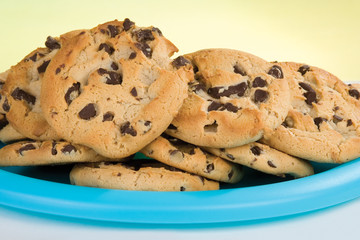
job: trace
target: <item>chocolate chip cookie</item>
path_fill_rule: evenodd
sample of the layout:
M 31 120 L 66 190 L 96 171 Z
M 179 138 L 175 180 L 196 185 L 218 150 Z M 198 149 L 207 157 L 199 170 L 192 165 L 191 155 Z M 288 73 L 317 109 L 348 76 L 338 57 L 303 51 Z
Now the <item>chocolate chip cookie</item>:
M 2 110 L 6 113 L 6 117 L 13 127 L 20 133 L 28 138 L 40 140 L 60 139 L 54 129 L 50 127 L 42 114 L 40 106 L 40 91 L 43 77 L 47 67 L 52 58 L 60 47 L 60 44 L 56 38 L 48 37 L 45 43 L 46 47 L 36 49 L 22 59 L 19 63 L 14 66 L 12 66 L 8 74 L 7 79 L 3 87 L 4 102 L 1 105 Z
M 241 165 L 232 163 L 221 158 L 205 152 L 198 147 L 167 135 L 163 134 L 141 150 L 142 153 L 149 157 L 157 160 L 167 165 L 210 179 L 223 182 L 235 183 L 240 181 L 243 175 L 242 169 Z
M 122 21 L 113 21 L 102 24 L 90 30 L 83 30 L 74 37 L 60 36 L 61 47 L 49 65 L 44 77 L 41 92 L 41 105 L 45 118 L 49 123 L 64 139 L 93 148 L 102 155 L 112 158 L 123 158 L 138 151 L 157 137 L 165 130 L 177 113 L 187 95 L 187 72 L 191 73 L 191 66 L 184 66 L 173 63 L 169 57 L 178 49 L 170 41 L 166 39 L 158 28 L 152 27 L 137 27 L 129 18 Z
M 272 148 L 266 145 L 256 142 L 233 148 L 222 149 L 210 148 L 206 148 L 206 150 L 215 155 L 228 160 L 257 170 L 266 173 L 283 177 L 286 175 L 290 175 L 296 178 L 305 177 L 314 174 L 314 171 L 312 165 L 306 161 L 296 158 Z
M 211 190 L 215 190 L 219 189 L 219 183 L 215 181 L 210 181 L 205 178 L 184 172 L 174 168 L 169 167 L 161 163 L 137 160 L 133 160 L 125 163 L 108 163 L 76 164 L 70 173 L 70 180 L 72 184 L 76 185 L 92 187 L 127 190 L 152 191 L 190 191 Z
M 265 128 L 274 129 L 283 122 L 290 107 L 288 86 L 285 73 L 279 65 L 268 62 L 258 57 L 241 51 L 226 49 L 207 49 L 182 56 L 182 62 L 193 64 L 194 74 L 194 80 L 190 84 L 188 96 L 179 113 L 165 132 L 170 135 L 196 145 L 220 148 L 227 147 L 233 147 L 256 141 L 262 137 Z
M 23 141 L 17 142 L 7 145 L 0 149 L 0 166 L 30 166 L 47 165 L 62 164 L 84 162 L 95 162 L 108 160 L 108 158 L 101 156 L 91 149 L 87 147 L 63 141 L 31 141 Z
M 262 141 L 274 148 L 278 149 L 291 155 L 318 162 L 342 163 L 360 157 L 360 134 L 359 121 L 360 119 L 359 90 L 351 86 L 344 83 L 334 75 L 322 69 L 304 64 L 286 62 L 288 63 L 276 63 L 281 67 L 291 73 L 288 83 L 290 88 L 292 109 L 289 112 L 284 122 L 274 130 L 270 130 L 266 132 Z

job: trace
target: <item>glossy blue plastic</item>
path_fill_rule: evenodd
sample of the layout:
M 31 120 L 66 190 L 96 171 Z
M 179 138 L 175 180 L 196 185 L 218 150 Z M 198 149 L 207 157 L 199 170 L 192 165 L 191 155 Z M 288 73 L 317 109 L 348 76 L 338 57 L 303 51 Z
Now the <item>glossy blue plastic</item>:
M 224 185 L 222 190 L 216 191 L 190 192 L 145 192 L 101 189 L 77 186 L 29 177 L 35 174 L 31 168 L 0 168 L 0 204 L 26 210 L 63 216 L 87 219 L 134 223 L 210 223 L 255 220 L 285 216 L 321 209 L 351 200 L 360 196 L 360 158 L 342 165 L 317 170 L 315 175 L 300 179 L 257 185 L 253 182 L 247 186 L 243 184 L 232 186 Z M 60 180 L 66 183 L 67 176 L 58 175 L 66 180 Z

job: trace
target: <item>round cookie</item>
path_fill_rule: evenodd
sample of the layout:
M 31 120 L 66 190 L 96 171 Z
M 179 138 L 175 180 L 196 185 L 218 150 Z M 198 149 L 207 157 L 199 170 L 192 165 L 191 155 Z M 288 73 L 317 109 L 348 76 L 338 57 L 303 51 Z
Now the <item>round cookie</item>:
M 261 141 L 276 149 L 301 158 L 318 162 L 341 163 L 360 157 L 360 130 L 359 126 L 360 112 L 359 91 L 351 86 L 346 84 L 330 73 L 319 68 L 303 64 L 287 62 L 288 63 L 276 63 L 291 74 L 288 84 L 290 88 L 292 109 L 289 112 L 284 122 L 277 129 L 267 131 Z
M 263 135 L 264 128 L 274 129 L 284 121 L 289 107 L 289 94 L 285 72 L 276 64 L 269 63 L 258 57 L 241 51 L 226 49 L 207 49 L 184 55 L 184 59 L 193 65 L 195 79 L 189 88 L 189 96 L 185 101 L 179 113 L 165 132 L 170 135 L 196 145 L 218 148 L 239 146 L 260 139 Z
M 60 37 L 61 48 L 51 62 L 48 67 L 43 80 L 41 95 L 41 106 L 45 117 L 49 123 L 66 140 L 91 147 L 101 154 L 111 158 L 122 158 L 130 155 L 138 151 L 157 137 L 165 130 L 177 113 L 187 95 L 187 72 L 191 73 L 191 66 L 184 66 L 180 63 L 172 63 L 170 57 L 177 49 L 171 42 L 164 37 L 158 28 L 150 27 L 143 28 L 135 26 L 128 18 L 123 21 L 113 21 L 102 24 L 90 30 L 83 30 L 77 36 L 70 38 L 64 36 Z
M 36 49 L 26 56 L 17 64 L 11 67 L 7 77 L 7 79 L 3 87 L 3 93 L 6 98 L 7 104 L 3 103 L 2 107 L 6 114 L 7 119 L 16 130 L 23 135 L 29 138 L 37 140 L 42 140 L 59 139 L 59 138 L 54 129 L 50 127 L 42 114 L 40 106 L 40 91 L 43 77 L 49 63 L 60 47 L 58 39 L 48 37 L 45 43 L 46 47 Z M 71 35 L 73 33 L 67 33 Z
M 147 156 L 170 166 L 210 179 L 223 182 L 236 183 L 240 181 L 243 177 L 242 166 L 227 161 L 219 157 L 214 156 L 201 150 L 200 148 L 182 141 L 178 139 L 170 137 L 164 134 L 163 134 L 140 151 Z
M 101 156 L 91 149 L 87 147 L 63 141 L 52 141 L 23 141 L 17 142 L 7 145 L 0 149 L 0 166 L 29 166 L 46 165 L 63 164 L 83 162 L 96 162 L 108 160 L 108 158 Z
M 150 191 L 191 191 L 214 190 L 219 190 L 219 183 L 215 181 L 211 181 L 199 176 L 180 171 L 176 169 L 167 166 L 158 162 L 142 162 L 139 160 L 133 160 L 127 163 L 118 163 L 114 164 L 106 163 L 78 164 L 74 166 L 70 173 L 70 180 L 72 184 L 76 185 L 92 187 L 127 190 Z
M 296 178 L 305 177 L 314 174 L 313 166 L 306 161 L 296 158 L 272 148 L 266 145 L 259 143 L 255 142 L 234 148 L 221 149 L 211 148 L 206 148 L 206 150 L 215 155 L 228 160 L 257 170 L 266 173 L 283 177 L 287 174 L 292 176 Z

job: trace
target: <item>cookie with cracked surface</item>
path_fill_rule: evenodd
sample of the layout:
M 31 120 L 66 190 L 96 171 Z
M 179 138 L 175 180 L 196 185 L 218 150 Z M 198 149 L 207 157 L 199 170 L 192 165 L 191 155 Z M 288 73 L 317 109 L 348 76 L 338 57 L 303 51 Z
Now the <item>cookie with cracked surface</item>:
M 221 158 L 205 152 L 198 147 L 184 142 L 178 139 L 163 134 L 140 151 L 147 156 L 170 166 L 210 179 L 222 182 L 235 183 L 239 182 L 243 176 L 242 167 L 238 164 L 232 163 Z
M 286 175 L 290 175 L 296 178 L 305 177 L 314 174 L 313 166 L 308 162 L 304 160 L 296 158 L 272 148 L 266 145 L 256 142 L 233 148 L 222 149 L 210 148 L 205 148 L 206 150 L 215 155 L 228 160 L 257 170 L 266 173 L 283 177 Z
M 272 147 L 280 150 L 294 156 L 318 162 L 342 163 L 360 157 L 360 133 L 359 122 L 360 118 L 359 91 L 355 88 L 344 83 L 334 75 L 322 69 L 304 64 L 289 62 L 284 63 L 278 63 L 281 67 L 291 73 L 288 84 L 290 88 L 292 109 L 289 112 L 284 122 L 276 130 L 267 131 L 261 141 Z
M 215 190 L 219 189 L 219 183 L 196 175 L 191 174 L 169 167 L 164 164 L 158 162 L 135 160 L 129 162 L 112 164 L 113 163 L 106 163 L 78 164 L 74 166 L 70 173 L 70 180 L 72 184 L 76 185 L 101 188 L 128 190 L 149 191 L 192 191 Z
M 177 49 L 171 42 L 164 37 L 158 28 L 150 27 L 138 27 L 126 18 L 124 21 L 113 21 L 102 24 L 90 30 L 83 30 L 77 36 L 70 38 L 60 36 L 61 48 L 50 63 L 43 79 L 41 95 L 41 106 L 45 117 L 51 126 L 58 130 L 64 139 L 91 147 L 101 154 L 113 158 L 123 158 L 138 151 L 157 137 L 165 130 L 177 113 L 187 95 L 187 75 L 191 76 L 191 66 L 173 65 L 170 57 Z
M 263 135 L 264 128 L 274 129 L 283 122 L 290 106 L 289 101 L 289 92 L 285 72 L 276 64 L 270 63 L 256 56 L 240 51 L 228 49 L 207 49 L 182 56 L 184 60 L 192 63 L 194 71 L 194 81 L 190 83 L 188 97 L 185 101 L 180 111 L 166 132 L 170 135 L 199 146 L 205 146 L 218 148 L 239 146 L 260 139 Z
M 43 77 L 49 63 L 60 47 L 60 44 L 57 38 L 48 37 L 45 43 L 46 47 L 36 49 L 26 56 L 17 64 L 10 68 L 7 78 L 2 90 L 4 97 L 4 101 L 1 105 L 1 109 L 5 112 L 8 120 L 17 131 L 28 138 L 40 140 L 60 139 L 54 129 L 50 127 L 42 114 L 40 106 L 40 91 Z
M 65 164 L 83 162 L 96 162 L 109 160 L 109 159 L 100 155 L 93 150 L 87 147 L 63 141 L 31 141 L 23 141 L 17 142 L 7 145 L 0 149 L 0 166 L 26 166 L 49 165 Z

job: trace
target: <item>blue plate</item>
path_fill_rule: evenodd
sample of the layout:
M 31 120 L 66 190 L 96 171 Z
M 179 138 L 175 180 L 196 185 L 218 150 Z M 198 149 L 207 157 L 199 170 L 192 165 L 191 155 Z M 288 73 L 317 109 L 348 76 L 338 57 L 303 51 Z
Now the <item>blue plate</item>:
M 297 214 L 324 208 L 360 197 L 360 158 L 342 165 L 322 164 L 314 164 L 316 175 L 300 179 L 283 179 L 262 173 L 246 168 L 246 177 L 241 183 L 234 185 L 223 184 L 220 191 L 186 192 L 146 192 L 102 189 L 69 185 L 68 175 L 72 166 L 40 167 L 12 167 L 0 168 L 0 204 L 26 210 L 69 217 L 98 220 L 134 223 L 213 223 L 239 221 L 256 220 Z

